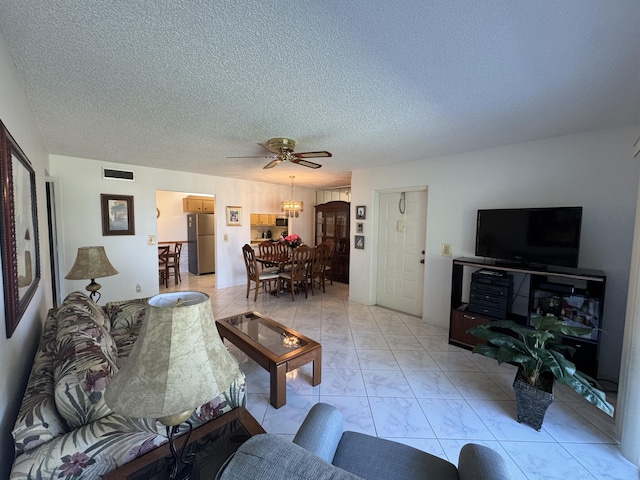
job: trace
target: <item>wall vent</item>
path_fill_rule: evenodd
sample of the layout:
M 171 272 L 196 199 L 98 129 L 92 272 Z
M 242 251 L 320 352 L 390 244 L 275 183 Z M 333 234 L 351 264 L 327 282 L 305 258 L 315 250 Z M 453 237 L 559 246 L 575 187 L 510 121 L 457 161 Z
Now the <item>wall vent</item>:
M 114 180 L 131 181 L 135 181 L 135 172 L 133 171 L 112 169 L 103 167 L 102 170 L 102 179 Z

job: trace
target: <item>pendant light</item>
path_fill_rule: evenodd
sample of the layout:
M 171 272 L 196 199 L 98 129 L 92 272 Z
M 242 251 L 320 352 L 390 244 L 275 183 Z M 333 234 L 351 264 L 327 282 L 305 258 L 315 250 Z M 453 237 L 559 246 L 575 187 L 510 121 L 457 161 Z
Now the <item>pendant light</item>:
M 291 200 L 281 202 L 281 211 L 285 213 L 285 216 L 290 217 L 299 217 L 299 213 L 303 211 L 303 201 L 298 201 L 293 199 L 293 182 L 294 176 L 290 176 L 291 180 Z

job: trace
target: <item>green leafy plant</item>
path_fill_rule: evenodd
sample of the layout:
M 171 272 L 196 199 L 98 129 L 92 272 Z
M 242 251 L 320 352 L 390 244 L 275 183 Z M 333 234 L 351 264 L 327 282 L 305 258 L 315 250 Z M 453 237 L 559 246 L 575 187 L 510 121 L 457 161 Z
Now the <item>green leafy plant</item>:
M 579 337 L 591 333 L 592 327 L 578 327 L 566 325 L 554 316 L 531 317 L 532 329 L 508 320 L 495 321 L 471 328 L 469 333 L 488 342 L 486 346 L 479 344 L 474 347 L 473 352 L 495 359 L 500 363 L 507 362 L 521 367 L 529 385 L 539 386 L 539 376 L 549 371 L 557 381 L 570 387 L 588 401 L 609 415 L 613 415 L 614 407 L 606 401 L 605 393 L 594 379 L 576 369 L 576 365 L 564 356 L 574 354 L 575 348 L 561 343 L 562 336 L 567 335 Z

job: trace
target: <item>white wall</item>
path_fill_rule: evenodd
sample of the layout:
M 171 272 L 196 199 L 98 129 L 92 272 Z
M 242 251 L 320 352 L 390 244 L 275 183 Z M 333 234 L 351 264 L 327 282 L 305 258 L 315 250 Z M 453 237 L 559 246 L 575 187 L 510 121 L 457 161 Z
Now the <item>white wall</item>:
M 7 478 L 13 461 L 14 448 L 11 433 L 18 411 L 47 310 L 51 304 L 48 239 L 45 188 L 45 173 L 48 166 L 48 157 L 28 101 L 24 92 L 21 79 L 8 52 L 4 39 L 0 34 L 0 118 L 31 162 L 36 174 L 41 268 L 41 279 L 37 290 L 12 337 L 7 339 L 5 333 L 5 313 L 4 296 L 0 294 L 0 310 L 3 319 L 0 326 L 0 478 Z M 0 276 L 0 289 L 4 288 L 2 279 Z
M 375 191 L 426 185 L 428 189 L 427 238 L 423 319 L 448 328 L 449 316 L 452 258 L 474 254 L 476 209 L 480 208 L 579 205 L 584 206 L 579 267 L 604 270 L 607 277 L 604 317 L 604 326 L 599 375 L 607 379 L 617 380 L 624 322 L 639 173 L 638 161 L 632 158 L 632 146 L 637 137 L 638 125 L 553 138 L 373 169 L 354 171 L 352 177 L 352 205 L 368 205 L 367 218 L 375 219 L 377 212 L 373 211 Z M 350 299 L 364 303 L 375 304 L 375 220 L 365 222 L 368 249 L 352 250 L 350 260 Z M 441 243 L 451 243 L 453 257 L 441 257 Z
M 278 185 L 150 168 L 125 166 L 127 170 L 135 170 L 136 182 L 120 182 L 101 179 L 101 167 L 125 168 L 121 165 L 86 159 L 58 156 L 51 156 L 51 175 L 58 178 L 60 183 L 62 212 L 58 223 L 63 233 L 64 257 L 61 261 L 64 276 L 72 266 L 78 246 L 103 245 L 114 267 L 119 271 L 118 275 L 100 279 L 102 298 L 100 302 L 150 296 L 158 293 L 157 247 L 147 245 L 147 235 L 159 235 L 155 211 L 157 190 L 196 193 L 216 196 L 216 225 L 216 286 L 220 288 L 246 284 L 246 273 L 240 248 L 250 241 L 249 212 L 277 211 L 282 200 L 290 196 L 290 185 Z M 134 195 L 135 236 L 102 236 L 100 206 L 100 193 Z M 294 223 L 294 231 L 306 238 L 313 238 L 313 208 L 306 209 Z M 227 205 L 243 206 L 242 226 L 227 226 L 224 213 Z M 294 194 L 308 205 L 313 205 L 314 191 L 297 187 Z M 65 281 L 63 288 L 65 294 L 75 290 L 83 290 L 88 281 Z M 141 284 L 142 293 L 135 293 L 135 284 Z M 224 242 L 224 234 L 228 234 L 230 241 Z

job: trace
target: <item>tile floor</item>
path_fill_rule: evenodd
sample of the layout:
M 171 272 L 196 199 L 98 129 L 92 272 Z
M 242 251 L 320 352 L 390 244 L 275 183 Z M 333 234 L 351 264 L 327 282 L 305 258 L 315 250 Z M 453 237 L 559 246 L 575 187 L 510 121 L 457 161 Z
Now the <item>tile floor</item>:
M 213 275 L 198 276 L 182 273 L 182 283 L 175 289 L 203 291 L 211 295 L 214 317 L 220 318 L 250 310 L 256 310 L 320 342 L 323 348 L 322 384 L 311 387 L 311 364 L 288 374 L 286 405 L 276 410 L 269 403 L 269 374 L 230 344 L 229 349 L 236 357 L 247 377 L 248 409 L 268 432 L 292 438 L 311 406 L 318 402 L 325 402 L 340 408 L 345 420 L 345 428 L 402 442 L 446 459 L 456 464 L 461 445 L 470 442 L 484 444 L 497 450 L 507 459 L 515 479 L 581 479 L 638 479 L 638 470 L 620 454 L 614 421 L 569 389 L 556 387 L 556 397 L 546 414 L 541 432 L 517 423 L 512 382 L 515 368 L 447 344 L 447 330 L 423 322 L 418 318 L 374 306 L 368 306 L 348 301 L 348 285 L 337 283 L 327 287 L 327 293 L 305 299 L 303 294 L 292 302 L 290 296 L 275 297 L 260 293 L 257 302 L 245 298 L 245 286 L 215 290 Z

